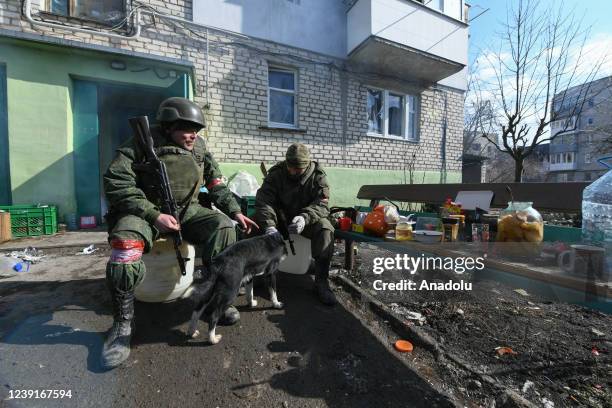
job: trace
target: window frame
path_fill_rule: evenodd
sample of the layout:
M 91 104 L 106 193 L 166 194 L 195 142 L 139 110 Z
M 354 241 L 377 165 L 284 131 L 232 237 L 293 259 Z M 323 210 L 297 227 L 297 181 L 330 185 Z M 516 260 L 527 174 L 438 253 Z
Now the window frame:
M 382 121 L 382 133 L 374 132 L 369 130 L 369 125 L 366 132 L 367 136 L 376 137 L 387 139 L 405 141 L 417 144 L 420 140 L 420 95 L 404 93 L 378 87 L 366 85 L 365 104 L 366 102 L 366 125 L 368 121 L 368 112 L 367 108 L 368 98 L 370 91 L 375 91 L 382 92 L 382 110 L 383 114 Z M 400 136 L 389 134 L 389 94 L 402 97 L 403 102 L 402 109 L 403 109 L 401 129 L 403 134 Z M 410 126 L 409 115 L 414 114 L 414 134 L 409 137 L 409 128 Z
M 40 12 L 46 13 L 50 15 L 57 16 L 84 21 L 87 21 L 105 26 L 113 27 L 118 24 L 119 21 L 123 21 L 128 14 L 128 7 L 127 0 L 120 0 L 122 6 L 122 10 L 123 16 L 117 21 L 108 21 L 96 18 L 92 16 L 79 16 L 75 15 L 76 1 L 78 0 L 65 0 L 67 4 L 67 10 L 68 14 L 62 14 L 55 12 L 51 10 L 51 4 L 53 0 L 44 0 L 40 4 L 45 6 L 41 8 Z
M 267 73 L 267 93 L 268 113 L 267 118 L 269 127 L 276 128 L 297 129 L 299 125 L 298 95 L 299 93 L 299 70 L 295 68 L 270 64 L 269 63 Z M 283 93 L 292 94 L 293 96 L 294 120 L 293 124 L 278 122 L 273 122 L 270 117 L 271 113 L 271 90 Z M 294 90 L 289 90 L 285 89 L 275 88 L 270 85 L 270 71 L 289 73 L 293 74 L 294 80 Z

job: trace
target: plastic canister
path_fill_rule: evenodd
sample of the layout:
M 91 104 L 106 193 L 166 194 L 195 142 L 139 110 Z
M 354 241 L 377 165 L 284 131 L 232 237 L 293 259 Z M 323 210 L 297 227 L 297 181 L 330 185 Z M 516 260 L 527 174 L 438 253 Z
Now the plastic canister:
M 296 253 L 294 256 L 289 250 L 287 257 L 279 264 L 279 269 L 280 271 L 292 274 L 304 274 L 307 272 L 310 265 L 311 255 L 311 240 L 300 235 L 291 234 L 291 239 L 293 240 Z M 285 247 L 289 248 L 289 244 L 287 242 Z
M 585 188 L 583 192 L 582 211 L 583 220 L 582 227 L 582 233 L 583 241 L 589 244 L 604 248 L 605 252 L 604 269 L 603 278 L 610 278 L 612 275 L 612 169 Z
M 135 289 L 135 297 L 139 300 L 145 302 L 164 302 L 171 301 L 183 296 L 187 291 L 193 281 L 193 276 L 195 257 L 195 249 L 193 245 L 184 242 L 179 248 L 183 256 L 189 259 L 186 263 L 186 275 L 182 276 L 176 257 L 173 241 L 170 239 L 161 239 L 154 242 L 152 250 L 142 258 L 147 267 L 147 272 L 143 280 Z

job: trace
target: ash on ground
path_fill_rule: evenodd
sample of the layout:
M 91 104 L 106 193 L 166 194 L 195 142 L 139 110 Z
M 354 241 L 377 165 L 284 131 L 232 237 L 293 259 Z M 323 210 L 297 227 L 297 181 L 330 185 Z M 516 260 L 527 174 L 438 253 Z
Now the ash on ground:
M 418 325 L 440 345 L 441 349 L 465 363 L 462 368 L 452 367 L 447 363 L 438 363 L 436 369 L 477 405 L 488 406 L 495 400 L 490 385 L 496 384 L 513 391 L 536 406 L 558 407 L 571 406 L 612 407 L 612 316 L 589 308 L 542 298 L 519 287 L 514 287 L 489 279 L 465 273 L 460 279 L 473 283 L 472 291 L 374 291 L 372 281 L 381 277 L 372 273 L 373 259 L 377 257 L 395 257 L 395 253 L 367 244 L 358 244 L 357 249 L 356 265 L 353 271 L 341 270 L 343 274 L 377 299 L 385 303 L 408 324 Z M 444 282 L 451 278 L 448 272 L 427 271 L 426 280 Z M 384 272 L 387 282 L 407 277 L 404 271 L 390 270 Z M 334 267 L 343 267 L 344 251 L 338 247 L 334 261 Z M 418 281 L 424 277 L 417 274 L 411 278 Z M 491 382 L 479 381 L 482 376 Z

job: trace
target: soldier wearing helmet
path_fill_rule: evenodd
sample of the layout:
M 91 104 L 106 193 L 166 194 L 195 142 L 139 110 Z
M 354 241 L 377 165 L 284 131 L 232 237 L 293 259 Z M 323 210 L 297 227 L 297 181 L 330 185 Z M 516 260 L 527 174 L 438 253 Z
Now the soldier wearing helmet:
M 155 240 L 163 233 L 177 230 L 179 226 L 186 241 L 202 246 L 202 259 L 205 265 L 214 256 L 237 239 L 232 218 L 248 232 L 257 224 L 242 214 L 240 207 L 229 190 L 222 182 L 222 176 L 218 166 L 197 132 L 206 126 L 201 109 L 193 102 L 183 98 L 174 97 L 165 100 L 160 104 L 157 114 L 158 125 L 151 128 L 156 154 L 166 165 L 174 198 L 179 208 L 180 219 L 176 220 L 171 216 L 160 211 L 161 203 L 156 184 L 151 175 L 135 171 L 133 165 L 144 161 L 144 155 L 133 138 L 118 149 L 117 154 L 104 175 L 104 191 L 110 207 L 107 217 L 112 252 L 106 268 L 106 281 L 112 297 L 114 322 L 102 351 L 102 365 L 107 368 L 115 368 L 128 358 L 130 350 L 131 326 L 134 314 L 134 289 L 144 278 L 145 266 L 140 256 L 150 250 Z M 200 205 L 202 185 L 208 190 L 208 198 L 222 213 Z M 239 312 L 231 305 L 224 315 L 225 324 L 232 324 L 239 320 Z

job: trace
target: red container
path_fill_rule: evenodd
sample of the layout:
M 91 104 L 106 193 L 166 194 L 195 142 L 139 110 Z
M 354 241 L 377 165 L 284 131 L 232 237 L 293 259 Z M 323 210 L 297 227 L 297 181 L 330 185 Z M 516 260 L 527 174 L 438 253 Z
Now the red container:
M 96 228 L 97 224 L 96 223 L 96 217 L 94 216 L 81 216 L 80 219 L 80 228 L 83 229 L 87 229 Z
M 341 230 L 345 231 L 349 231 L 351 230 L 352 222 L 351 218 L 347 217 L 343 217 L 339 219 L 339 226 Z

